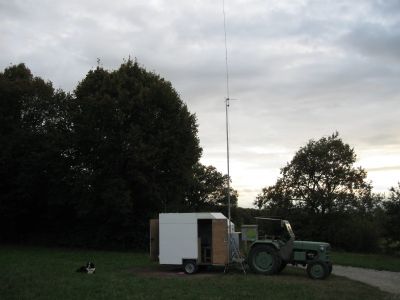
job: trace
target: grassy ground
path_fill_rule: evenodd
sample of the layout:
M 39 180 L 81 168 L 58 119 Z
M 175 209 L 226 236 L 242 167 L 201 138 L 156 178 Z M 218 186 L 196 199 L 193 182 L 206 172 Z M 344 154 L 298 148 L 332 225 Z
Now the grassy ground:
M 173 276 L 151 276 L 141 274 L 137 271 L 143 268 L 158 270 L 160 266 L 149 262 L 146 254 L 91 251 L 58 249 L 10 247 L 0 246 L 0 299 L 54 299 L 58 300 L 67 299 L 207 299 L 253 299 L 257 298 L 272 299 L 364 299 L 395 299 L 392 295 L 382 292 L 375 288 L 339 277 L 332 276 L 323 281 L 317 281 L 307 278 L 303 270 L 288 268 L 279 276 L 244 275 L 233 272 L 229 274 L 218 272 L 214 275 L 206 276 L 199 274 L 189 276 L 185 275 Z M 76 273 L 76 269 L 90 259 L 96 263 L 96 274 L 92 275 Z
M 344 252 L 333 252 L 331 256 L 334 264 L 339 264 L 339 265 L 359 267 L 365 268 L 369 268 L 379 270 L 386 270 L 391 271 L 400 272 L 400 257 L 396 257 L 384 255 L 376 254 L 363 254 Z

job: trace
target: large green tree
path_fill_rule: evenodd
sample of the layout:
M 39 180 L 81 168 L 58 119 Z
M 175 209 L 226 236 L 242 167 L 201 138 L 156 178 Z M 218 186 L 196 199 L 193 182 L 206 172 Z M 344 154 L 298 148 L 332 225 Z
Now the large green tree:
M 136 238 L 143 239 L 148 219 L 159 212 L 177 210 L 185 204 L 185 196 L 193 171 L 192 167 L 196 164 L 201 154 L 197 132 L 196 117 L 187 108 L 169 82 L 139 66 L 138 63 L 129 60 L 118 69 L 112 72 L 99 68 L 89 72 L 86 77 L 76 88 L 71 113 L 73 144 L 71 155 L 76 179 L 76 191 L 80 198 L 76 205 L 81 221 L 88 224 L 85 228 L 90 228 L 90 236 L 99 243 L 103 240 L 132 241 Z M 96 232 L 93 236 L 93 228 L 90 224 L 97 224 Z M 134 231 L 142 232 L 139 236 L 132 235 Z
M 330 136 L 322 138 L 316 141 L 311 139 L 306 146 L 300 148 L 294 156 L 291 162 L 281 169 L 281 176 L 277 181 L 275 185 L 264 188 L 261 194 L 259 194 L 255 202 L 258 207 L 265 207 L 276 208 L 284 212 L 294 207 L 301 207 L 310 214 L 323 215 L 338 211 L 345 211 L 355 207 L 362 206 L 368 209 L 372 186 L 366 179 L 367 172 L 360 167 L 355 167 L 356 155 L 353 148 L 343 142 L 339 137 L 339 133 L 335 133 Z
M 373 194 L 371 184 L 366 178 L 367 174 L 364 169 L 355 166 L 356 156 L 354 149 L 349 145 L 343 142 L 338 133 L 334 133 L 330 136 L 315 140 L 311 140 L 297 151 L 291 161 L 281 169 L 281 175 L 275 184 L 264 188 L 255 201 L 256 206 L 267 209 L 270 214 L 292 219 L 303 238 L 320 239 L 325 239 L 345 248 L 352 248 L 356 250 L 376 248 L 379 231 L 375 223 L 374 212 L 380 201 L 380 197 Z

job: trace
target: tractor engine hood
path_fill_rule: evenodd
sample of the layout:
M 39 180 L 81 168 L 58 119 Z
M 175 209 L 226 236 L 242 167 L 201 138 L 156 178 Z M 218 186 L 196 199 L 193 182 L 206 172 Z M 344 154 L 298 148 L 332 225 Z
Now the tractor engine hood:
M 330 244 L 325 242 L 321 242 L 305 241 L 299 241 L 295 240 L 293 245 L 294 249 L 299 250 L 308 250 L 323 251 L 330 250 Z

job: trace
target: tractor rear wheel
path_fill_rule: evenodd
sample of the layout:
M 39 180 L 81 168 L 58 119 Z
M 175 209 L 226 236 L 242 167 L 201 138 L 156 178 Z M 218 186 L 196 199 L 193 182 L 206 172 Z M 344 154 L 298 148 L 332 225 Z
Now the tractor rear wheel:
M 328 264 L 322 261 L 316 261 L 309 263 L 307 266 L 307 273 L 310 278 L 315 279 L 325 279 L 329 274 L 329 269 Z
M 250 267 L 253 272 L 261 274 L 268 275 L 276 274 L 278 269 L 281 265 L 281 259 L 277 251 L 273 246 L 267 245 L 256 245 L 251 249 L 249 256 L 248 263 Z

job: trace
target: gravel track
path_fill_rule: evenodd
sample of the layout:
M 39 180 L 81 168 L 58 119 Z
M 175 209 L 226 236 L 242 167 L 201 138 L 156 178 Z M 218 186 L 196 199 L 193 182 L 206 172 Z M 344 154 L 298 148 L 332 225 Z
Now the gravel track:
M 400 272 L 382 271 L 375 270 L 362 268 L 334 265 L 332 273 L 339 276 L 343 276 L 353 280 L 362 282 L 379 288 L 384 291 L 391 293 L 400 295 Z

